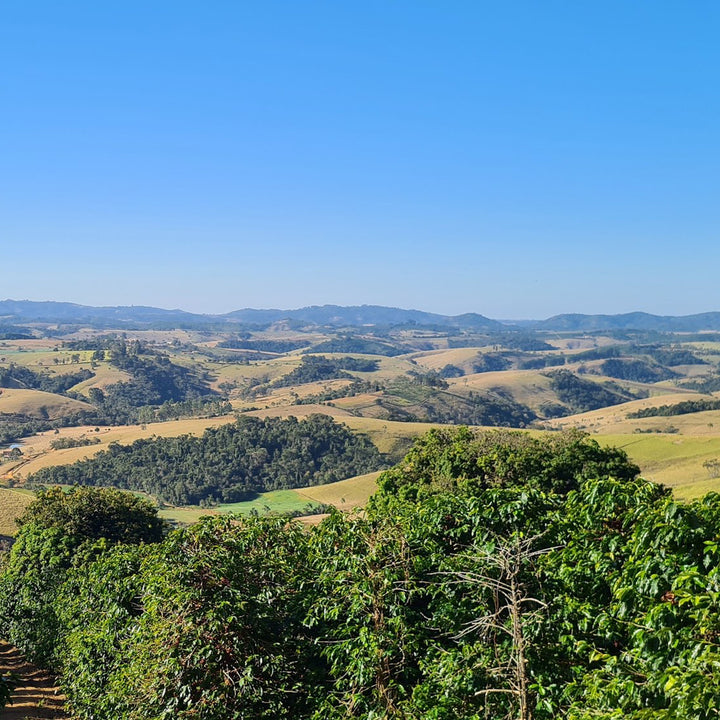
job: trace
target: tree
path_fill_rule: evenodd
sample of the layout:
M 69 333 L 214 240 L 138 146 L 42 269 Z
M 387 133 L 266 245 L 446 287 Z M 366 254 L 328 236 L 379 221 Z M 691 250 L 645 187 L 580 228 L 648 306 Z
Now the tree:
M 74 487 L 67 492 L 58 487 L 39 491 L 35 501 L 28 506 L 23 514 L 17 521 L 19 528 L 32 524 L 41 529 L 55 528 L 79 541 L 104 539 L 112 543 L 116 542 L 131 543 L 156 542 L 162 539 L 165 525 L 157 514 L 157 509 L 149 500 L 112 488 Z
M 616 448 L 603 448 L 586 434 L 576 431 L 545 435 L 541 439 L 515 430 L 474 431 L 466 427 L 446 429 L 434 429 L 418 440 L 402 462 L 382 474 L 378 480 L 381 495 L 395 495 L 412 499 L 449 490 L 471 495 L 493 487 L 530 486 L 547 491 L 555 491 L 565 494 L 578 487 L 583 479 L 611 476 L 621 480 L 629 480 L 639 475 L 639 468 L 629 460 L 625 452 Z
M 479 548 L 471 559 L 480 569 L 478 573 L 471 568 L 452 573 L 459 583 L 475 585 L 492 592 L 495 603 L 491 611 L 471 620 L 456 637 L 460 638 L 470 633 L 476 633 L 493 644 L 497 663 L 492 670 L 500 685 L 478 691 L 476 695 L 485 696 L 496 693 L 511 695 L 517 704 L 508 711 L 508 718 L 515 717 L 519 720 L 531 720 L 534 701 L 531 690 L 532 678 L 529 670 L 528 655 L 528 624 L 537 620 L 540 613 L 549 606 L 547 602 L 529 595 L 524 579 L 528 567 L 539 556 L 550 552 L 552 548 L 536 546 L 543 534 L 527 537 L 514 532 L 510 538 L 497 538 L 492 548 Z M 510 642 L 510 651 L 504 650 L 501 635 L 506 635 Z
M 115 543 L 133 544 L 157 542 L 163 538 L 164 524 L 157 516 L 157 510 L 148 501 L 120 491 L 106 488 L 74 488 L 67 492 L 53 488 L 41 492 L 17 522 L 20 528 L 0 578 L 0 628 L 5 635 L 35 661 L 47 666 L 57 665 L 56 649 L 64 629 L 58 620 L 56 598 L 69 570 L 99 556 Z
M 305 570 L 306 535 L 301 528 L 281 518 L 243 519 L 208 517 L 192 528 L 172 533 L 165 542 L 142 554 L 120 547 L 92 564 L 76 569 L 64 589 L 62 618 L 69 630 L 64 640 L 65 660 L 63 686 L 78 717 L 97 720 L 161 718 L 262 718 L 307 717 L 308 689 L 314 685 L 312 647 L 303 624 L 304 604 L 310 585 Z

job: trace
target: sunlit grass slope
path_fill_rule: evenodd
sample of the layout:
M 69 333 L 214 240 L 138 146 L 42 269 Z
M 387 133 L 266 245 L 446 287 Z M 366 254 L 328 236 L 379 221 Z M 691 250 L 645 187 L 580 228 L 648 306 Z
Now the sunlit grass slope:
M 720 477 L 712 477 L 713 472 L 703 464 L 709 461 L 720 460 L 720 437 L 714 436 L 699 437 L 673 434 L 613 435 L 594 435 L 600 444 L 617 446 L 626 451 L 628 455 L 641 469 L 641 474 L 647 479 L 670 486 L 678 498 L 687 500 L 699 497 L 710 491 L 720 491 Z
M 86 403 L 60 395 L 37 390 L 27 389 L 3 388 L 0 391 L 0 413 L 26 415 L 31 417 L 53 419 L 75 412 L 93 409 Z
M 294 490 L 280 490 L 260 494 L 257 498 L 246 502 L 219 505 L 211 509 L 195 507 L 173 508 L 162 508 L 159 514 L 166 519 L 177 522 L 189 524 L 198 521 L 201 516 L 234 512 L 245 516 L 255 512 L 261 515 L 269 513 L 302 512 L 309 505 L 331 505 L 341 510 L 350 510 L 364 506 L 377 487 L 376 481 L 380 471 L 333 483 Z
M 154 435 L 161 437 L 175 437 L 186 434 L 201 435 L 208 427 L 215 427 L 236 420 L 234 415 L 212 418 L 193 418 L 141 425 L 117 426 L 99 428 L 99 432 L 88 426 L 59 429 L 58 433 L 47 431 L 41 434 L 21 440 L 23 459 L 18 463 L 0 465 L 0 476 L 20 472 L 24 477 L 44 467 L 68 464 L 90 457 L 107 448 L 110 443 L 129 444 L 139 439 L 150 438 Z M 100 439 L 100 444 L 54 451 L 50 446 L 53 440 L 61 438 L 78 438 L 82 436 Z
M 18 529 L 15 523 L 15 519 L 23 514 L 24 510 L 34 498 L 34 494 L 14 489 L 0 488 L 0 535 L 15 535 Z

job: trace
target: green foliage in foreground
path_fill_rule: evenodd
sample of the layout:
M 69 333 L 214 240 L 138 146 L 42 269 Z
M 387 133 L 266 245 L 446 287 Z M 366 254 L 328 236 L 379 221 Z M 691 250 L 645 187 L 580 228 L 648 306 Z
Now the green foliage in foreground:
M 604 448 L 580 432 L 535 436 L 515 431 L 499 430 L 477 432 L 461 427 L 434 429 L 418 440 L 403 461 L 383 474 L 378 481 L 383 494 L 416 499 L 425 495 L 446 491 L 475 494 L 489 488 L 510 485 L 535 487 L 545 491 L 565 493 L 577 488 L 583 479 L 610 476 L 620 480 L 628 480 L 637 476 L 641 470 L 628 460 L 624 451 L 614 448 Z
M 57 488 L 40 493 L 17 522 L 20 528 L 0 576 L 0 619 L 3 636 L 19 646 L 32 659 L 45 664 L 52 664 L 62 626 L 58 623 L 56 597 L 72 567 L 81 566 L 119 543 L 128 544 L 158 542 L 163 536 L 164 524 L 150 502 L 119 490 L 103 488 L 76 488 L 66 493 Z
M 277 519 L 238 525 L 227 519 L 206 521 L 187 531 L 172 534 L 165 543 L 149 550 L 121 548 L 71 576 L 60 599 L 61 617 L 68 632 L 63 643 L 64 686 L 78 715 L 87 718 L 259 718 L 298 717 L 308 702 L 302 689 L 310 680 L 313 646 L 302 623 L 304 597 L 299 593 L 305 567 L 302 530 Z
M 9 674 L 0 676 L 0 709 L 10 702 L 13 691 L 17 685 L 17 677 L 12 674 Z
M 49 571 L 75 536 L 40 520 L 22 525 L 25 549 L 10 556 L 2 581 L 4 604 L 40 618 L 51 604 L 56 619 L 47 656 L 59 671 L 74 714 L 86 720 L 303 718 L 310 720 L 349 718 L 420 720 L 515 718 L 707 720 L 717 716 L 720 694 L 720 495 L 681 505 L 661 487 L 640 479 L 620 450 L 603 450 L 578 434 L 547 443 L 522 441 L 508 433 L 475 434 L 461 430 L 427 436 L 400 467 L 387 474 L 363 516 L 333 515 L 318 527 L 305 531 L 283 518 L 208 518 L 153 545 L 119 544 L 75 555 L 51 590 L 39 584 L 32 595 L 6 580 L 18 576 L 19 563 Z M 52 541 L 28 545 L 30 530 Z M 34 631 L 29 623 L 16 630 L 15 641 Z M 3 613 L 3 632 L 14 616 Z

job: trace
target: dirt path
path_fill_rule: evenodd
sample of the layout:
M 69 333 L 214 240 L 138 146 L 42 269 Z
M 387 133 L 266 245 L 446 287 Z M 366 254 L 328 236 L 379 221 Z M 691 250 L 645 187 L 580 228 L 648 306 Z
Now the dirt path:
M 14 673 L 21 679 L 12 696 L 12 703 L 0 710 L 0 720 L 38 720 L 67 718 L 63 708 L 63 698 L 59 692 L 52 675 L 46 671 L 39 669 L 27 661 L 17 648 L 0 640 L 0 673 Z

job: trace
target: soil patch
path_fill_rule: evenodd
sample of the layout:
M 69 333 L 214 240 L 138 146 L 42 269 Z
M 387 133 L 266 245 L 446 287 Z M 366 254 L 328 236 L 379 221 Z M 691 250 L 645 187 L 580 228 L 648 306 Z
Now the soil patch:
M 12 696 L 12 702 L 0 711 L 1 720 L 39 720 L 68 718 L 64 711 L 64 697 L 61 695 L 53 675 L 47 671 L 38 668 L 28 661 L 18 649 L 7 643 L 0 640 L 0 674 L 14 673 L 21 679 Z

